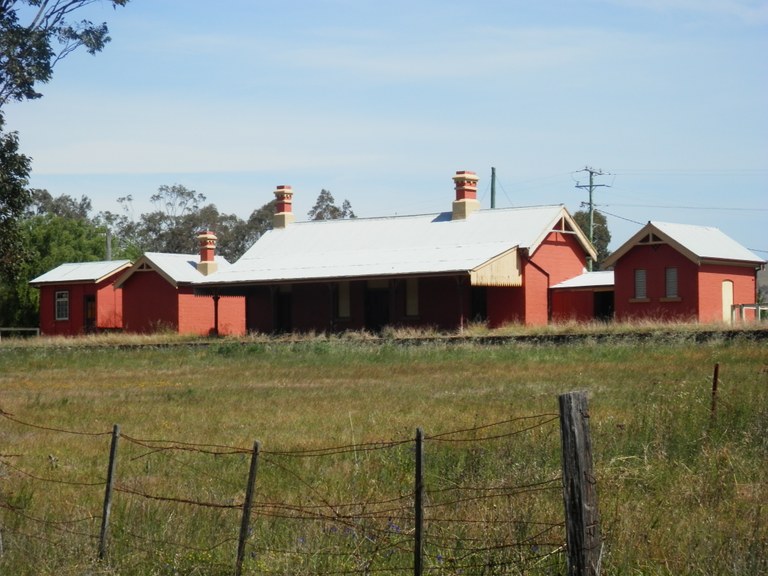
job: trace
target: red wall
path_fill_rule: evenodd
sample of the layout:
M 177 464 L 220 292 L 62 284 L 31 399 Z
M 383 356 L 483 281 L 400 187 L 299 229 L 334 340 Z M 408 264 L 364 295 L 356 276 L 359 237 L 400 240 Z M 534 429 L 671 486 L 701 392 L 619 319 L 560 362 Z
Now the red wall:
M 554 322 L 590 322 L 594 320 L 595 313 L 594 308 L 594 303 L 595 293 L 591 290 L 572 290 L 558 289 L 551 292 L 551 320 Z
M 124 328 L 127 332 L 148 333 L 166 329 L 175 331 L 179 329 L 178 313 L 179 309 L 176 289 L 155 271 L 137 271 L 129 277 L 123 285 L 123 308 Z
M 501 327 L 506 324 L 523 323 L 525 315 L 525 290 L 521 287 L 487 287 L 488 327 L 493 328 Z
M 102 329 L 118 329 L 122 328 L 123 322 L 123 308 L 122 289 L 115 288 L 114 282 L 115 278 L 109 278 L 98 285 L 97 290 L 96 302 L 97 308 L 97 328 Z
M 96 294 L 96 287 L 94 283 L 88 284 L 50 285 L 40 286 L 40 295 L 39 308 L 41 333 L 45 335 L 57 335 L 72 336 L 84 333 L 84 296 Z M 56 291 L 69 291 L 69 318 L 65 320 L 55 320 L 55 295 Z
M 549 273 L 549 284 L 554 285 L 582 274 L 586 268 L 586 255 L 574 234 L 565 234 L 557 232 L 551 232 L 529 259 L 535 264 Z
M 689 321 L 696 319 L 698 306 L 697 266 L 691 261 L 669 245 L 657 245 L 635 246 L 616 263 L 614 272 L 615 286 L 615 317 L 619 321 L 636 319 Z M 676 267 L 678 271 L 678 288 L 679 298 L 671 301 L 665 300 L 665 269 L 669 267 Z M 634 275 L 636 269 L 645 269 L 647 298 L 642 301 L 636 301 L 634 297 L 635 282 Z
M 566 280 L 577 276 L 583 273 L 586 267 L 586 255 L 575 235 L 556 232 L 551 232 L 524 265 L 524 308 L 525 312 L 524 323 L 528 325 L 545 325 L 549 322 L 553 312 L 550 302 L 550 287 Z M 588 310 L 584 309 L 577 312 L 582 315 L 586 314 Z
M 732 266 L 717 266 L 705 265 L 700 267 L 668 245 L 635 246 L 615 264 L 615 307 L 617 320 L 627 320 L 642 319 L 717 322 L 722 321 L 722 281 L 729 280 L 734 281 L 734 304 L 745 303 L 754 303 L 756 274 L 755 269 Z M 679 298 L 670 300 L 665 299 L 665 269 L 669 267 L 676 267 L 678 271 L 678 288 Z M 634 301 L 634 269 L 646 269 L 647 298 L 643 301 Z
M 733 304 L 756 304 L 756 270 L 752 268 L 705 265 L 700 268 L 699 279 L 699 321 L 704 322 L 717 322 L 722 321 L 722 283 L 729 280 L 733 282 Z M 745 319 L 755 319 L 755 311 L 745 310 Z M 735 318 L 738 322 L 738 311 Z
M 85 319 L 84 300 L 85 296 L 94 296 L 96 300 L 96 330 L 119 328 L 122 324 L 122 291 L 114 288 L 114 281 L 118 272 L 97 284 L 93 283 L 50 285 L 44 285 L 40 287 L 39 311 L 41 333 L 47 335 L 58 335 L 73 336 L 85 333 Z M 69 320 L 55 321 L 55 295 L 56 291 L 69 291 Z
M 182 334 L 208 335 L 213 332 L 215 322 L 213 297 L 209 296 L 195 296 L 190 286 L 176 288 L 155 271 L 137 271 L 123 284 L 123 305 L 124 329 L 128 332 L 148 333 L 160 330 L 172 330 Z M 245 297 L 226 296 L 219 299 L 219 335 L 239 335 L 245 333 Z
M 215 323 L 215 312 L 213 296 L 195 296 L 191 287 L 179 287 L 178 292 L 178 333 L 183 334 L 209 335 L 214 333 Z M 238 296 L 228 296 L 219 298 L 218 309 L 218 335 L 241 335 L 245 333 L 245 298 Z

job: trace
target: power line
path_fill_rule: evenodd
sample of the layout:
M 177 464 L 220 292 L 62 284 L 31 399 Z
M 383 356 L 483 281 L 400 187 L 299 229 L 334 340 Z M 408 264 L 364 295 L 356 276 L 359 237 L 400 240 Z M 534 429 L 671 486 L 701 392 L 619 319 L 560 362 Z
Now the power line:
M 664 205 L 631 204 L 618 204 L 612 203 L 610 204 L 602 204 L 599 206 L 622 207 L 647 208 L 682 209 L 689 210 L 704 210 L 731 211 L 768 212 L 768 208 L 753 208 L 731 207 L 696 206 Z
M 626 221 L 640 225 L 644 225 L 644 223 L 624 217 L 616 215 L 606 211 L 601 209 L 597 210 L 601 213 L 604 214 Z

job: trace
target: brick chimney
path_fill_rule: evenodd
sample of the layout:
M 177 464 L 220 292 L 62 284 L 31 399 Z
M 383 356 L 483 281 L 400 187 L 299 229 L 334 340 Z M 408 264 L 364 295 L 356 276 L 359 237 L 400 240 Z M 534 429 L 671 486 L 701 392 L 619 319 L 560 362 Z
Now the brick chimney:
M 273 217 L 273 228 L 285 228 L 296 220 L 292 210 L 292 200 L 293 194 L 292 187 L 288 185 L 280 185 L 274 192 L 276 199 L 275 213 Z
M 466 219 L 472 213 L 480 208 L 480 204 L 477 198 L 477 184 L 478 178 L 475 172 L 467 171 L 457 171 L 453 178 L 455 185 L 456 198 L 452 205 L 453 211 L 452 216 L 452 220 Z
M 218 265 L 215 261 L 215 251 L 217 238 L 214 232 L 206 230 L 199 233 L 197 237 L 199 244 L 200 261 L 196 265 L 198 271 L 207 276 L 217 270 Z

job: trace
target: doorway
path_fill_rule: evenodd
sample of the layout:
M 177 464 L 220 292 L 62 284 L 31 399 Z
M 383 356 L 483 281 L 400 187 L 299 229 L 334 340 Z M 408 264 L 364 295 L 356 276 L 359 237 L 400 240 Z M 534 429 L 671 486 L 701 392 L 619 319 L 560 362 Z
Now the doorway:
M 733 281 L 727 280 L 722 282 L 722 320 L 727 323 L 732 323 L 732 308 L 734 301 L 734 286 Z
M 376 286 L 369 285 L 365 294 L 365 328 L 373 332 L 380 332 L 390 321 L 390 298 L 389 289 Z
M 96 331 L 96 322 L 97 318 L 96 311 L 96 300 L 95 295 L 85 295 L 83 307 L 84 315 L 84 329 L 85 333 L 92 333 Z

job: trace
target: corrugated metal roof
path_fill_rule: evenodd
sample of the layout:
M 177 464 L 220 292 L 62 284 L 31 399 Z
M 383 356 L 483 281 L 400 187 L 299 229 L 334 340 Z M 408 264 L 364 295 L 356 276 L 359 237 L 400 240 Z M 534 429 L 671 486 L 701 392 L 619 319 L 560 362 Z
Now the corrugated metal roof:
M 436 214 L 379 218 L 299 222 L 267 232 L 236 262 L 227 270 L 220 270 L 195 284 L 240 283 L 402 275 L 419 275 L 470 271 L 508 250 L 517 247 L 533 251 L 549 230 L 567 213 L 562 205 L 477 211 L 464 220 L 451 221 L 451 212 Z
M 118 281 L 118 288 L 134 273 L 146 263 L 162 275 L 170 282 L 175 285 L 191 283 L 206 277 L 196 268 L 201 256 L 197 254 L 185 254 L 146 252 L 133 265 Z M 214 258 L 220 270 L 226 270 L 232 265 L 224 258 L 216 254 Z
M 31 285 L 58 283 L 97 282 L 109 275 L 128 267 L 132 263 L 128 260 L 111 260 L 109 261 L 83 262 L 81 263 L 65 263 L 41 275 L 30 281 Z
M 765 261 L 715 227 L 700 226 L 653 221 L 649 223 L 702 259 L 738 260 L 742 261 L 763 262 Z
M 659 240 L 668 243 L 687 257 L 698 264 L 706 260 L 749 264 L 757 266 L 765 263 L 765 261 L 715 227 L 650 221 L 605 260 L 604 265 L 612 266 L 625 254 L 635 246 L 644 242 L 650 234 L 655 234 Z
M 562 282 L 551 287 L 553 289 L 572 289 L 585 288 L 610 287 L 614 286 L 614 271 L 596 271 L 594 272 L 586 272 L 580 275 Z

